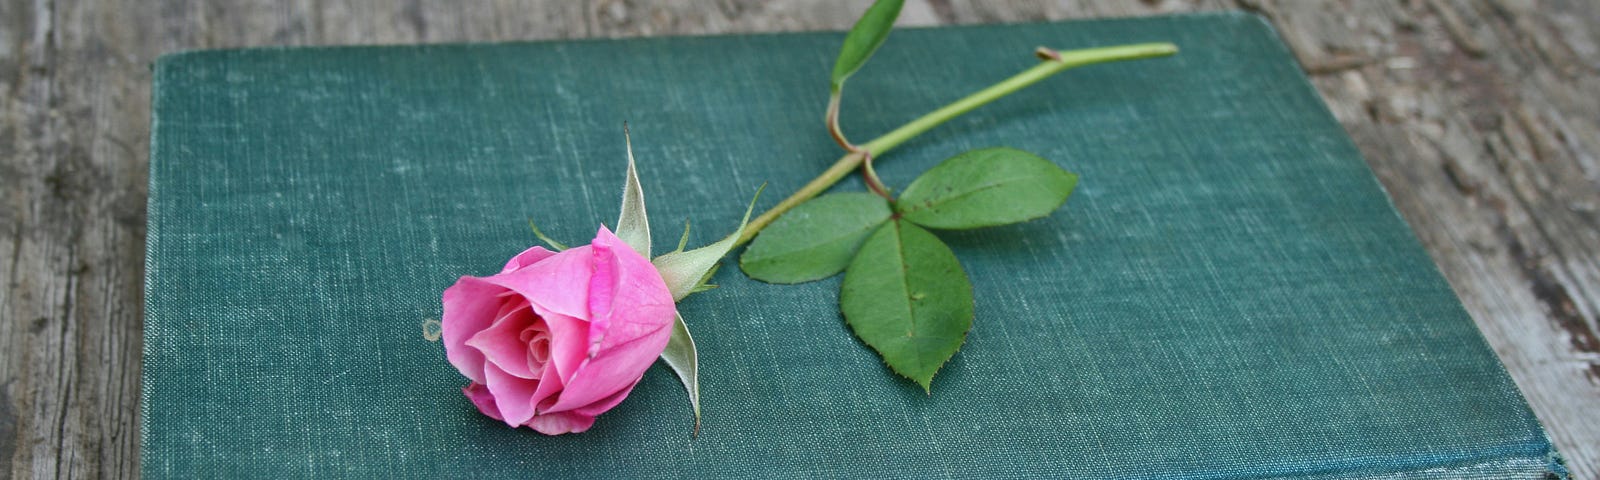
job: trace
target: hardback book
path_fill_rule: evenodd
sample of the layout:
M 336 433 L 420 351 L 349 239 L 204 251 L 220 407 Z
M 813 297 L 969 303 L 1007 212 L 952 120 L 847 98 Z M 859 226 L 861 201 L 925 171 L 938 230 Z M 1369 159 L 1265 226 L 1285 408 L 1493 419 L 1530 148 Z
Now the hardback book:
M 489 275 L 535 240 L 528 218 L 556 239 L 583 244 L 616 215 L 626 168 L 622 123 L 628 121 L 660 252 L 689 220 L 698 245 L 736 228 L 751 193 L 765 182 L 764 209 L 817 174 L 841 154 L 823 127 L 830 69 L 843 37 L 839 32 L 489 44 L 224 50 L 174 53 L 158 60 L 154 73 L 141 434 L 143 474 L 148 478 L 738 478 L 1180 478 L 1184 479 L 1557 478 L 1566 475 L 1558 455 L 1513 382 L 1271 26 L 1251 14 L 1220 13 L 1169 17 L 897 30 L 845 93 L 844 129 L 866 139 L 1035 64 L 1034 51 L 1169 40 L 1182 48 L 1178 56 L 1073 69 L 934 129 L 875 162 L 884 181 L 900 186 L 950 155 L 976 147 L 1007 146 L 1033 152 L 1081 176 L 1067 205 L 1047 218 L 996 229 L 941 233 L 973 280 L 977 314 L 965 346 L 941 371 L 928 392 L 891 372 L 846 326 L 838 310 L 839 277 L 796 286 L 765 284 L 742 275 L 732 257 L 712 282 L 721 286 L 678 305 L 698 341 L 704 418 L 697 436 L 684 390 L 669 368 L 652 366 L 629 398 L 585 433 L 550 437 L 484 417 L 461 393 L 465 382 L 422 326 L 441 315 L 440 292 L 462 275 Z M 862 190 L 855 179 L 833 191 Z

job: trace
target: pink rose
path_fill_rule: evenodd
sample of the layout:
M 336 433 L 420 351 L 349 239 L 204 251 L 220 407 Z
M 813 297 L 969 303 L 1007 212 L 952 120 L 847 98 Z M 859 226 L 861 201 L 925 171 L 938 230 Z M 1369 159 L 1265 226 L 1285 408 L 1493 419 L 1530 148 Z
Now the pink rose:
M 591 244 L 555 253 L 540 247 L 530 248 L 510 260 L 499 274 L 486 277 L 463 276 L 443 293 L 442 335 L 449 362 L 472 381 L 463 391 L 482 413 L 514 427 L 525 426 L 549 435 L 586 431 L 594 423 L 595 417 L 619 404 L 663 351 L 669 339 L 676 312 L 673 295 L 651 262 L 602 226 Z

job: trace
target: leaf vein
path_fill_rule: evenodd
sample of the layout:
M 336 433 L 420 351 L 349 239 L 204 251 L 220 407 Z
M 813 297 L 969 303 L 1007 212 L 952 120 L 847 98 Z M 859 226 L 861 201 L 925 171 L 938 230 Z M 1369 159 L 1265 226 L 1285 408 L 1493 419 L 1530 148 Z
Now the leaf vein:
M 900 275 L 903 297 L 906 302 L 906 310 L 909 324 L 908 339 L 917 338 L 916 333 L 918 325 L 914 300 L 911 297 L 911 290 L 909 270 L 910 266 L 905 253 L 905 246 L 904 235 L 899 221 L 894 222 L 896 238 L 896 252 L 899 259 Z M 920 350 L 913 345 L 912 349 L 913 353 L 912 357 L 916 363 L 918 372 L 925 369 Z
M 798 247 L 769 253 L 765 252 L 757 260 L 781 257 L 793 254 L 814 250 L 821 246 L 833 244 L 848 239 L 853 236 L 857 236 L 864 232 L 869 231 L 879 226 L 882 222 L 876 222 L 861 227 L 849 230 L 845 230 L 844 234 L 829 237 L 825 236 L 825 240 L 812 244 L 802 245 Z
M 1008 177 L 998 181 L 982 184 L 975 188 L 968 190 L 957 195 L 942 198 L 937 201 L 917 202 L 911 206 L 902 210 L 904 212 L 909 212 L 929 209 L 956 200 L 970 196 L 984 191 L 1002 187 L 1015 183 L 1025 183 L 1034 178 L 1030 177 Z

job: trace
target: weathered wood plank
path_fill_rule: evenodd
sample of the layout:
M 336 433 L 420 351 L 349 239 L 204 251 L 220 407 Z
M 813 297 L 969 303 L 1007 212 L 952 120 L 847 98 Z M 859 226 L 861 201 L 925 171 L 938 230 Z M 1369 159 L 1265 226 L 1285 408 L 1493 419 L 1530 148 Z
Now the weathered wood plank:
M 0 359 L 6 402 L 0 405 L 0 414 L 14 429 L 5 431 L 0 451 L 8 460 L 8 472 L 19 476 L 103 476 L 132 471 L 136 444 L 134 400 L 137 391 L 143 238 L 143 125 L 122 119 L 145 114 L 140 107 L 120 104 L 121 97 L 146 94 L 135 82 L 90 82 L 101 71 L 134 71 L 142 66 L 103 47 L 108 38 L 75 36 L 61 25 L 85 13 L 65 5 L 37 2 L 4 6 L 8 41 L 0 70 L 7 73 L 0 133 L 5 133 L 4 171 L 3 264 L 6 277 L 0 337 L 5 349 Z
M 0 478 L 125 477 L 137 476 L 137 411 L 150 61 L 165 51 L 263 45 L 438 42 L 838 29 L 847 28 L 866 0 L 592 1 L 362 2 L 334 5 L 312 2 L 244 1 L 223 5 L 204 1 L 0 0 L 0 276 L 0 462 Z M 973 2 L 912 0 L 904 10 L 903 25 L 932 25 L 1151 14 L 1214 8 L 1249 8 L 1272 18 L 1492 343 L 1580 478 L 1600 478 L 1600 222 L 1600 34 L 1600 4 L 1583 0 L 1519 1 L 1293 2 L 1197 0 L 1126 2 L 1105 0 Z

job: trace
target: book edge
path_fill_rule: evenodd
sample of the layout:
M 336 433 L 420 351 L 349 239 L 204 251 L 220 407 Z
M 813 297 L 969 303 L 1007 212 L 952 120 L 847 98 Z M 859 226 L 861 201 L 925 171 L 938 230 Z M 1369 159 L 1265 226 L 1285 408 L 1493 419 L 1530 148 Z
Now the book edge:
M 807 31 L 731 33 L 645 37 L 623 37 L 523 40 L 486 42 L 450 42 L 427 44 L 369 44 L 187 49 L 162 54 L 151 64 L 152 76 L 150 99 L 149 170 L 157 169 L 164 79 L 179 65 L 235 55 L 304 53 L 396 49 L 463 49 L 510 46 L 619 43 L 742 37 L 801 36 L 836 35 L 842 30 L 811 30 Z M 1381 191 L 1392 215 L 1405 225 L 1415 247 L 1428 255 L 1419 238 L 1396 206 L 1391 192 L 1378 178 L 1370 163 L 1339 122 L 1324 98 L 1303 72 L 1303 66 L 1268 19 L 1257 13 L 1243 10 L 1219 10 L 1215 11 L 1156 16 L 1118 17 L 992 24 L 899 27 L 905 30 L 952 30 L 998 28 L 1013 26 L 1085 23 L 1167 21 L 1196 21 L 1220 18 L 1245 22 L 1262 29 L 1274 39 L 1281 55 L 1293 60 L 1301 69 L 1296 87 L 1315 98 L 1322 109 L 1320 116 L 1339 129 L 1342 146 L 1359 157 L 1367 168 L 1368 178 Z M 1533 420 L 1533 429 L 1528 442 L 1506 445 L 1495 453 L 1479 457 L 1440 462 L 1436 455 L 1432 461 L 1393 471 L 1356 476 L 1351 478 L 1408 478 L 1410 474 L 1446 473 L 1513 462 L 1524 466 L 1536 459 L 1542 466 L 1542 473 L 1547 478 L 1568 479 L 1570 474 L 1562 457 L 1532 410 L 1526 396 L 1497 355 L 1496 360 L 1502 374 L 1509 380 Z M 149 430 L 152 329 L 160 324 L 160 311 L 152 296 L 146 295 L 143 307 L 145 321 L 141 333 L 141 367 L 137 429 L 139 437 L 139 469 L 142 476 L 153 476 L 148 447 Z M 155 222 L 147 222 L 143 288 L 149 293 L 160 268 L 156 255 L 160 238 L 160 226 Z M 1494 351 L 1435 260 L 1429 255 L 1435 277 L 1450 289 L 1463 313 L 1472 321 L 1482 348 Z M 157 199 L 162 193 L 155 174 L 148 177 L 147 219 L 160 219 Z M 1328 470 L 1272 478 L 1297 479 L 1340 478 L 1339 467 Z M 1507 448 L 1522 453 L 1503 454 Z

